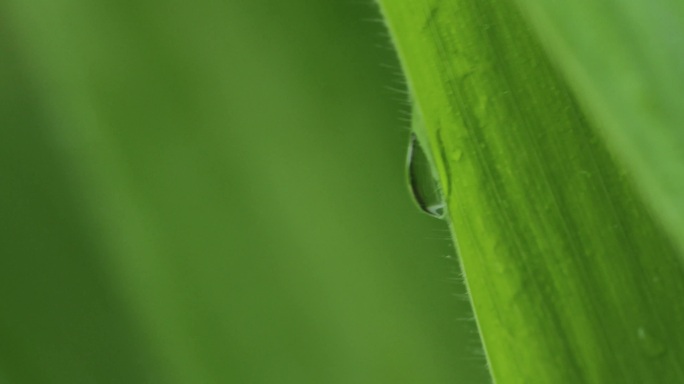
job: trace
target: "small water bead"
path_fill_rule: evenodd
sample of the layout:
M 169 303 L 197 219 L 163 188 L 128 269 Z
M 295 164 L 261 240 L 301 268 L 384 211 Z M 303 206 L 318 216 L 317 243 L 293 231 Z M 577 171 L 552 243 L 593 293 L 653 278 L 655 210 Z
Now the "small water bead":
M 422 211 L 435 218 L 444 218 L 445 205 L 434 172 L 430 163 L 429 159 L 418 141 L 416 135 L 412 132 L 409 142 L 407 158 L 407 174 L 409 189 L 415 202 Z

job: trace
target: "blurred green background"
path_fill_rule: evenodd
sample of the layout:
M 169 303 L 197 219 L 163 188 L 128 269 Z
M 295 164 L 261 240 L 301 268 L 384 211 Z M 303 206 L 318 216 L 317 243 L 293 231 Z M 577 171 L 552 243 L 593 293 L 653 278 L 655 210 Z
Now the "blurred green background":
M 407 193 L 404 167 L 408 132 L 406 96 L 391 88 L 402 89 L 396 59 L 372 1 L 103 0 L 6 0 L 0 3 L 0 215 L 0 383 L 483 383 L 489 381 L 471 314 L 445 224 L 418 212 Z

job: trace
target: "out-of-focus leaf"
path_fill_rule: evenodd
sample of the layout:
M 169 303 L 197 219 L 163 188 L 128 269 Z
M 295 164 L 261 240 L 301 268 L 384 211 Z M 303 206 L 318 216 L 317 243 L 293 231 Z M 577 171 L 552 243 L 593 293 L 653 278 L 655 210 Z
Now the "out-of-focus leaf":
M 663 223 L 674 241 L 684 250 L 684 77 L 684 3 L 677 0 L 662 0 L 596 1 L 586 0 L 562 2 L 551 0 L 518 0 L 519 5 L 528 16 L 531 24 L 580 101 L 619 158 L 633 173 L 636 184 Z
M 377 17 L 374 7 L 341 2 L 89 0 L 0 1 L 2 51 L 0 156 L 2 160 L 0 258 L 0 369 L 11 383 L 429 383 L 478 382 L 483 376 L 482 359 L 468 354 L 479 345 L 471 324 L 457 321 L 469 313 L 468 304 L 451 296 L 459 293 L 458 276 L 447 256 L 451 252 L 446 229 L 415 210 L 405 189 L 404 162 L 408 131 L 396 117 L 402 107 L 384 87 L 392 84 L 383 63 L 395 64 L 384 36 L 382 26 L 361 21 Z

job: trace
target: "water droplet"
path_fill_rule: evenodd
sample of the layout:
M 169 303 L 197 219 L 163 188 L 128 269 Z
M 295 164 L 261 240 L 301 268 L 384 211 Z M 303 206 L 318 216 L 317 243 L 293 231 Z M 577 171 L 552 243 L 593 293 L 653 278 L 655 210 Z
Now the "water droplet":
M 637 330 L 637 338 L 642 351 L 646 353 L 649 357 L 657 357 L 662 355 L 667 351 L 664 343 L 655 337 L 648 331 L 643 327 L 639 327 Z
M 451 158 L 455 161 L 460 161 L 460 160 L 463 156 L 463 151 L 459 149 L 456 149 L 452 154 Z
M 445 204 L 431 164 L 428 157 L 418 142 L 416 135 L 412 133 L 410 138 L 407 159 L 407 169 L 409 189 L 415 202 L 422 211 L 432 216 L 440 219 L 444 217 L 444 212 Z

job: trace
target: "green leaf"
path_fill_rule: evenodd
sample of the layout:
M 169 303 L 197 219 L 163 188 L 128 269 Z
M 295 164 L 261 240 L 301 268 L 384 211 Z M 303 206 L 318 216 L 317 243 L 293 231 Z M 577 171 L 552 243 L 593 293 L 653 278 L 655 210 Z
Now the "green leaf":
M 653 219 L 631 184 L 631 173 L 618 165 L 585 117 L 565 83 L 511 1 L 488 0 L 416 1 L 384 0 L 380 2 L 406 72 L 413 99 L 422 114 L 429 144 L 438 168 L 452 226 L 493 376 L 497 383 L 671 383 L 684 381 L 684 302 L 684 272 L 675 246 Z
M 680 249 L 684 249 L 684 107 L 682 100 L 684 86 L 684 3 L 677 0 L 590 1 L 518 0 L 548 51 L 598 128 L 605 137 L 609 146 L 633 172 L 637 186 L 647 199 Z

